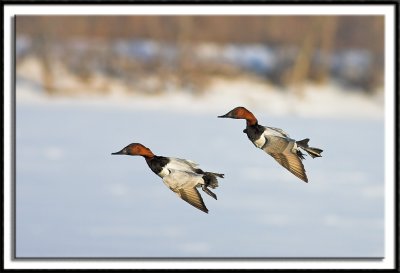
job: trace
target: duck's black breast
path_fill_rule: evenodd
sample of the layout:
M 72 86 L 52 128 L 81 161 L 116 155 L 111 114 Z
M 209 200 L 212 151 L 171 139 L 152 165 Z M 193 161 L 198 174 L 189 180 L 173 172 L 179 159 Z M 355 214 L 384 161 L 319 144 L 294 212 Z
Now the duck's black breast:
M 264 127 L 258 124 L 254 124 L 256 125 L 247 126 L 245 130 L 242 131 L 247 134 L 248 138 L 253 142 L 259 139 L 263 133 L 265 129 Z
M 160 156 L 154 156 L 153 158 L 147 159 L 146 160 L 147 163 L 150 168 L 155 174 L 159 174 L 162 170 L 164 166 L 168 164 L 170 161 L 168 158 Z

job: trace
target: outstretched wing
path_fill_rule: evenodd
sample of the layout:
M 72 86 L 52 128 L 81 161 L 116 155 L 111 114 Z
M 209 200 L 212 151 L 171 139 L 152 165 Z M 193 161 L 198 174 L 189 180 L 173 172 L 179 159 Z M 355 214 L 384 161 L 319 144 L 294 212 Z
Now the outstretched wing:
M 204 203 L 204 202 L 200 194 L 196 188 L 183 188 L 175 191 L 182 199 L 191 205 L 206 213 L 208 213 L 208 210 Z
M 305 182 L 309 182 L 303 165 L 300 159 L 296 153 L 292 151 L 294 145 L 294 141 L 290 141 L 284 138 L 272 136 L 267 136 L 267 142 L 262 149 L 274 158 L 276 161 L 293 174 Z
M 270 129 L 266 131 L 269 131 L 270 134 L 272 130 L 273 131 L 274 131 L 280 134 L 285 137 L 290 137 L 288 133 L 287 133 L 283 130 L 279 128 L 273 127 L 271 127 L 265 126 L 266 129 Z
M 208 209 L 206 207 L 200 194 L 196 188 L 196 186 L 204 182 L 202 179 L 202 175 L 187 172 L 183 171 L 171 170 L 171 173 L 163 178 L 164 184 L 174 192 L 182 199 L 191 205 L 203 211 L 204 212 L 208 213 Z
M 167 164 L 167 168 L 176 170 L 183 171 L 191 172 L 195 171 L 198 165 L 198 164 L 192 161 L 178 158 L 169 157 L 169 163 Z

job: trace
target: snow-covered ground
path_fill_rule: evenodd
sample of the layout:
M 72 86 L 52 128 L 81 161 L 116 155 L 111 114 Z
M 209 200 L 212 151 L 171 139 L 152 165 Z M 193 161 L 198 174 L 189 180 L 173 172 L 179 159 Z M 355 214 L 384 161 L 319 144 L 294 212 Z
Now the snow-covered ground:
M 161 110 L 178 112 L 209 113 L 218 114 L 222 111 L 227 111 L 236 106 L 242 105 L 247 107 L 256 113 L 262 113 L 274 116 L 297 116 L 307 118 L 319 117 L 320 118 L 347 119 L 382 120 L 384 116 L 384 92 L 378 92 L 371 95 L 367 95 L 361 92 L 344 90 L 335 84 L 325 86 L 307 85 L 300 91 L 294 88 L 282 89 L 277 89 L 263 82 L 244 77 L 236 80 L 220 79 L 214 79 L 211 85 L 203 94 L 195 95 L 189 92 L 180 90 L 172 90 L 156 95 L 147 95 L 139 93 L 128 94 L 123 86 L 118 83 L 113 84 L 108 95 L 87 95 L 78 94 L 74 96 L 65 97 L 61 100 L 45 96 L 40 86 L 33 90 L 31 81 L 21 81 L 18 86 L 18 101 L 25 102 L 34 102 L 46 105 L 55 101 L 64 104 L 88 104 L 92 106 L 148 110 Z
M 158 96 L 125 95 L 117 90 L 106 97 L 48 97 L 27 82 L 17 81 L 16 114 L 16 257 L 384 257 L 384 125 L 382 100 L 355 93 L 343 93 L 333 86 L 321 89 L 306 87 L 302 98 L 254 82 L 217 80 L 203 96 L 194 97 L 181 92 L 173 92 Z M 217 201 L 203 194 L 203 198 L 210 212 L 206 214 L 197 210 L 178 198 L 150 171 L 142 158 L 110 155 L 131 142 L 140 142 L 149 147 L 157 154 L 191 159 L 207 170 L 226 173 L 215 192 L 219 196 Z M 308 157 L 304 162 L 310 182 L 306 184 L 281 167 L 270 157 L 254 147 L 242 132 L 245 126 L 243 120 L 228 120 L 215 118 L 238 105 L 246 106 L 257 116 L 261 124 L 283 128 L 295 139 L 309 137 L 312 145 L 324 149 L 322 158 L 312 159 Z
M 72 65 L 76 69 L 83 66 L 92 71 L 110 71 L 113 62 L 107 59 L 107 55 L 112 56 L 113 61 L 122 59 L 147 64 L 151 62 L 158 61 L 163 64 L 172 67 L 176 66 L 182 56 L 181 49 L 178 44 L 137 38 L 130 39 L 118 39 L 110 41 L 96 40 L 85 38 L 78 38 L 60 41 L 54 40 L 48 42 L 49 47 L 47 51 L 53 62 L 58 59 L 62 59 L 64 64 Z M 274 74 L 283 72 L 282 68 L 287 68 L 296 58 L 300 49 L 293 45 L 288 46 L 283 44 L 276 45 L 260 43 L 234 44 L 236 43 L 220 44 L 210 42 L 193 43 L 189 48 L 192 60 L 199 64 L 218 65 L 228 65 L 269 78 Z M 334 51 L 329 54 L 316 50 L 312 57 L 312 64 L 323 69 L 321 65 L 329 70 L 331 76 L 349 82 L 360 82 L 371 77 L 370 71 L 376 69 L 373 65 L 374 56 L 372 52 L 362 48 L 349 48 Z M 17 35 L 16 40 L 16 57 L 35 55 L 37 45 L 29 36 Z M 119 67 L 113 71 L 114 76 L 123 76 L 127 71 Z

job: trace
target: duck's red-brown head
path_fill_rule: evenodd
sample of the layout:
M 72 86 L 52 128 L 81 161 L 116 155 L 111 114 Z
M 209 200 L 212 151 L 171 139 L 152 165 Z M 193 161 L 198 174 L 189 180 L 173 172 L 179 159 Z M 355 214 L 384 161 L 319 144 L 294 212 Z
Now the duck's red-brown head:
M 243 107 L 237 107 L 235 108 L 226 114 L 221 116 L 218 116 L 218 118 L 225 118 L 242 119 L 246 119 L 247 123 L 247 125 L 253 125 L 257 124 L 257 120 L 253 114 L 250 111 Z
M 118 152 L 112 153 L 112 155 L 133 155 L 131 156 L 137 155 L 142 156 L 146 158 L 150 158 L 154 157 L 154 155 L 150 149 L 139 143 L 131 143 L 120 151 Z

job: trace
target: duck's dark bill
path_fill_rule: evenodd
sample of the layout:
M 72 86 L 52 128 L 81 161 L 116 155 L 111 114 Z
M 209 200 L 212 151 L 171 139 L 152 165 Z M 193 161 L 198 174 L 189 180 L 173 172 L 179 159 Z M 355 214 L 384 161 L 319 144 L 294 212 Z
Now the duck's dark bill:
M 217 117 L 219 118 L 228 118 L 229 117 L 228 114 L 223 115 Z
M 125 154 L 124 150 L 120 150 L 122 151 L 112 153 L 112 155 L 114 155 Z

